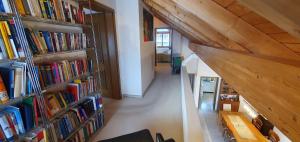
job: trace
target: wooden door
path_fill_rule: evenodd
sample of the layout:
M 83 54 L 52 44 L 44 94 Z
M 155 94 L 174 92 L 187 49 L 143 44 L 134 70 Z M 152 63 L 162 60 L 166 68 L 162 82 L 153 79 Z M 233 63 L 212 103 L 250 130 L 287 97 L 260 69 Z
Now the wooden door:
M 108 12 L 105 12 L 101 13 L 93 14 L 94 27 L 96 44 L 97 51 L 99 64 L 100 76 L 101 77 L 100 81 L 102 94 L 107 97 L 113 98 L 116 99 L 121 99 L 120 82 L 119 73 L 118 54 L 116 40 L 115 24 L 114 17 L 114 13 Z

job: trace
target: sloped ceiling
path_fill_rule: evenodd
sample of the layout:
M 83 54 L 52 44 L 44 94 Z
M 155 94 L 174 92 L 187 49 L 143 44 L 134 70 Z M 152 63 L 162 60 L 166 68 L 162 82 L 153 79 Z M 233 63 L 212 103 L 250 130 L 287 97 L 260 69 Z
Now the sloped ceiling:
M 174 27 L 193 41 L 197 41 L 197 44 L 191 44 L 190 48 L 198 54 L 200 58 L 219 74 L 253 105 L 259 112 L 263 114 L 291 139 L 295 141 L 300 139 L 300 40 L 298 35 L 299 27 L 299 12 L 300 7 L 297 1 L 289 0 L 282 4 L 282 0 L 263 0 L 265 1 L 242 0 L 144 0 L 145 4 L 149 6 L 152 11 L 158 18 Z M 278 7 L 280 4 L 287 8 L 287 14 L 283 13 L 281 7 Z M 291 15 L 297 16 L 291 19 Z M 289 7 L 286 3 L 293 5 Z M 270 1 L 272 4 L 267 5 Z M 296 7 L 299 9 L 292 10 Z

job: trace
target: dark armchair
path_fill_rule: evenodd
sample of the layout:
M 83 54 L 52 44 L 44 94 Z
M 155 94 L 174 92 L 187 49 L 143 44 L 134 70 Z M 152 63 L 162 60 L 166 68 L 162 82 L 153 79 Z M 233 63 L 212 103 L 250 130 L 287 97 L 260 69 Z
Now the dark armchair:
M 170 139 L 164 140 L 163 136 L 159 133 L 157 133 L 156 136 L 156 142 L 175 142 L 175 140 L 174 139 Z

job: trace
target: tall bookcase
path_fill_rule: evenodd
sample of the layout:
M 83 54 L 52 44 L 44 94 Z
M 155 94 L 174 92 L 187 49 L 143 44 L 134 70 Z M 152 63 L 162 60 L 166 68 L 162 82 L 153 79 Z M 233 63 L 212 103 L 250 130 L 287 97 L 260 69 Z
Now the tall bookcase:
M 18 63 L 26 63 L 26 71 L 32 87 L 32 93 L 28 94 L 27 93 L 12 99 L 0 105 L 0 113 L 5 108 L 20 103 L 26 99 L 32 97 L 36 99 L 38 110 L 37 114 L 39 118 L 38 122 L 34 125 L 35 127 L 22 133 L 13 136 L 12 138 L 5 138 L 4 141 L 31 141 L 30 138 L 40 141 L 46 141 L 50 142 L 61 141 L 87 141 L 89 136 L 93 134 L 103 126 L 104 113 L 101 102 L 100 77 L 98 63 L 96 43 L 94 35 L 93 20 L 92 14 L 88 15 L 90 20 L 80 24 L 58 20 L 31 16 L 20 14 L 19 9 L 17 9 L 19 3 L 24 1 L 29 2 L 33 0 L 6 0 L 9 4 L 11 8 L 11 13 L 0 13 L 1 22 L 8 20 L 13 21 L 16 31 L 16 33 L 21 49 L 24 53 L 24 57 L 13 59 L 6 59 L 0 60 L 0 66 L 11 66 Z M 85 33 L 87 44 L 85 48 L 61 51 L 56 51 L 49 53 L 37 54 L 33 55 L 32 48 L 25 30 L 26 28 L 41 31 L 72 33 Z M 41 73 L 38 71 L 37 66 L 65 61 L 66 62 L 75 62 L 78 60 L 85 60 L 88 62 L 84 62 L 88 67 L 87 71 L 59 82 L 45 86 L 41 84 Z M 69 84 L 79 80 L 89 79 L 90 78 L 94 79 L 87 85 L 88 90 L 80 96 L 78 96 L 78 100 L 69 103 L 65 103 L 65 106 L 52 115 L 48 115 L 49 103 L 45 98 L 46 95 L 53 94 L 66 90 Z M 85 109 L 87 102 L 93 102 L 94 110 L 88 114 L 85 112 L 78 111 L 77 116 L 78 122 L 76 123 L 74 119 L 70 120 L 69 125 L 66 121 L 61 122 L 62 119 L 68 119 L 64 117 L 72 117 L 79 106 Z M 64 132 L 55 125 L 59 124 L 66 125 L 68 132 Z M 93 13 L 88 6 L 81 9 L 88 13 Z M 90 84 L 93 84 L 93 92 L 89 91 Z M 71 1 L 79 5 L 79 1 L 67 0 L 62 1 Z M 77 68 L 77 65 L 75 71 L 79 72 Z M 2 133 L 6 137 L 6 132 Z M 82 115 L 86 116 L 81 119 Z M 83 90 L 78 90 L 78 93 Z M 0 123 L 0 127 L 2 127 L 1 122 Z M 1 1 L 3 5 L 3 0 Z

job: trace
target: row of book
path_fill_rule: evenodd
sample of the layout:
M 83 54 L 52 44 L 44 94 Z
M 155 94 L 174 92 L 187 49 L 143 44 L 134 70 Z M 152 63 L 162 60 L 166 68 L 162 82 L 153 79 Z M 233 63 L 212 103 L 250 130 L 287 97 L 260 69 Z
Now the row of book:
M 47 114 L 48 118 L 50 118 L 59 112 L 68 107 L 76 102 L 79 102 L 81 98 L 86 97 L 90 98 L 88 99 L 93 99 L 95 103 L 95 109 L 98 109 L 97 105 L 98 107 L 101 103 L 102 105 L 102 97 L 90 96 L 89 97 L 88 91 L 85 92 L 81 90 L 86 90 L 89 88 L 83 85 L 85 83 L 80 82 L 81 83 L 70 83 L 65 91 L 62 91 L 54 93 L 50 93 L 45 95 L 45 99 L 47 108 Z M 75 80 L 74 82 L 79 82 L 77 81 Z
M 67 142 L 85 142 L 89 140 L 90 136 L 96 132 L 98 130 L 104 125 L 104 119 L 103 112 L 98 114 L 95 117 L 90 120 L 89 121 L 86 125 L 77 132 L 74 136 L 67 140 Z
M 85 74 L 87 73 L 87 63 L 86 59 L 80 59 L 82 60 L 68 61 L 66 60 L 58 62 L 55 62 L 47 64 L 42 64 L 37 66 L 38 73 L 39 75 L 39 79 L 42 89 L 46 88 L 47 86 L 59 83 L 65 82 Z
M 21 57 L 25 57 L 24 51 L 23 50 L 20 44 L 20 40 L 17 35 L 17 31 L 15 25 L 14 20 L 10 20 L 6 21 L 0 21 L 0 59 L 17 59 Z
M 83 33 L 63 33 L 44 31 L 33 30 L 31 29 L 25 28 L 25 33 L 31 50 L 34 55 L 39 54 L 52 53 L 56 52 L 74 50 L 85 49 L 87 46 L 87 42 L 86 35 Z
M 0 116 L 0 141 L 13 141 L 19 136 L 31 130 L 35 127 L 39 125 L 40 121 L 40 116 L 38 108 L 37 101 L 36 97 L 30 97 L 25 99 L 21 102 L 13 106 L 5 106 L 2 111 L 1 109 Z
M 0 104 L 4 104 L 8 102 L 10 99 L 14 99 L 19 97 L 28 95 L 32 94 L 32 86 L 31 82 L 29 78 L 29 74 L 27 71 L 26 67 L 26 63 L 20 62 L 14 62 L 13 64 L 6 66 L 1 66 L 0 69 Z
M 72 0 L 16 0 L 16 2 L 15 2 L 18 13 L 23 16 L 27 15 L 42 18 L 50 19 L 69 22 L 74 23 L 84 23 L 85 19 L 85 14 L 82 8 L 78 6 L 80 5 L 76 2 Z M 10 13 L 14 12 L 12 10 L 12 6 L 9 0 L 1 0 L 0 3 L 0 12 Z
M 49 130 L 48 129 L 48 133 L 51 132 L 54 139 L 54 140 L 59 141 L 65 140 L 68 137 L 74 132 L 76 131 L 76 129 L 86 122 L 101 108 L 97 109 L 95 109 L 96 103 L 94 100 L 95 99 L 87 99 L 81 103 L 77 106 L 73 108 L 68 112 L 61 117 L 57 119 L 56 118 L 52 124 L 51 122 L 51 126 Z

